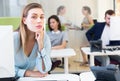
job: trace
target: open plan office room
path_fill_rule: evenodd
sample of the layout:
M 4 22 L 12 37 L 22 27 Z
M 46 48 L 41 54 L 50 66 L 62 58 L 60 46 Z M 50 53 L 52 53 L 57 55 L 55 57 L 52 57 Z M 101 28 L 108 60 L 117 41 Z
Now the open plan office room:
M 120 23 L 120 0 L 0 0 L 0 81 L 46 81 L 104 81 L 120 81 L 120 70 L 119 72 L 120 66 L 120 27 L 119 29 Z

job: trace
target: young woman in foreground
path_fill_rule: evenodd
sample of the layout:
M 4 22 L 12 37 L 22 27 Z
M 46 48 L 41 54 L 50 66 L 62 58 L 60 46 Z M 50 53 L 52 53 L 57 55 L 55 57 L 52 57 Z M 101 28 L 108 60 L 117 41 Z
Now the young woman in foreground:
M 51 44 L 49 38 L 44 32 L 43 28 L 44 24 L 44 13 L 41 5 L 37 3 L 30 3 L 24 8 L 21 19 L 20 27 L 19 31 L 15 32 L 14 31 L 14 36 L 15 58 L 15 68 L 16 76 L 19 77 L 45 77 L 50 69 L 51 69 L 51 61 L 50 56 Z M 38 71 L 34 71 L 34 68 L 38 69 L 36 70 Z

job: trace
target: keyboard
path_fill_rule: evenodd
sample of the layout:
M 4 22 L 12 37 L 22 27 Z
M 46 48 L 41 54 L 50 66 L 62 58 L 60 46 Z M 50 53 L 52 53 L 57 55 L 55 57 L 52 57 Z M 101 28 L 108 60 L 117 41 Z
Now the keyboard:
M 114 51 L 120 50 L 120 46 L 107 46 L 103 48 L 103 50 Z

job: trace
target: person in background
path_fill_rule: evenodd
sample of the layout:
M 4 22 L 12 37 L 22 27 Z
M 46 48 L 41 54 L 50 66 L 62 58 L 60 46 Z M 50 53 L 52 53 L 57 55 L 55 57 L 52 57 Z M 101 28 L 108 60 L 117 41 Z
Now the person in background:
M 26 6 L 25 7 L 22 14 L 20 25 L 18 31 L 15 31 L 14 34 L 14 44 L 15 62 L 15 69 L 16 77 L 45 77 L 48 73 L 48 72 L 51 68 L 52 65 L 50 57 L 51 47 L 50 39 L 49 38 L 46 33 L 45 34 L 43 28 L 44 24 L 44 14 L 43 9 L 41 5 L 37 3 L 31 3 Z M 36 68 L 36 70 L 33 69 Z
M 109 45 L 110 37 L 110 18 L 111 16 L 115 16 L 115 12 L 112 10 L 107 10 L 105 13 L 105 22 L 99 23 L 97 23 L 89 30 L 88 31 L 86 34 L 88 41 L 94 40 L 98 40 L 101 39 L 102 41 L 102 45 L 103 47 L 107 45 Z M 95 57 L 100 63 L 101 61 L 101 65 L 103 66 L 106 66 L 110 64 L 110 58 L 107 56 L 97 56 Z
M 84 30 L 82 34 L 83 34 L 82 37 L 83 35 L 82 39 L 83 38 L 82 40 L 84 41 L 84 45 L 81 45 L 80 49 L 83 59 L 83 63 L 80 64 L 81 66 L 86 65 L 88 66 L 88 58 L 86 54 L 85 55 L 81 49 L 82 47 L 89 46 L 89 43 L 87 39 L 85 34 L 94 24 L 93 20 L 91 16 L 91 10 L 88 6 L 84 6 L 82 9 L 82 12 L 84 16 L 82 23 L 81 24 L 81 28 L 82 26 L 81 30 Z
M 66 10 L 65 6 L 59 6 L 57 9 L 57 16 L 58 16 L 61 23 L 61 25 L 70 26 L 71 26 L 72 23 L 66 19 L 64 15 L 65 15 L 66 11 Z
M 53 15 L 49 17 L 48 20 L 48 26 L 50 31 L 47 32 L 47 33 L 50 38 L 52 49 L 53 50 L 63 49 L 66 48 L 68 40 L 68 38 L 66 32 L 62 31 L 61 26 L 60 20 L 59 19 L 57 15 Z M 61 61 L 59 60 L 53 59 L 52 71 L 55 67 L 56 67 L 60 65 Z
M 93 26 L 94 24 L 94 22 L 91 16 L 91 11 L 90 7 L 86 6 L 85 5 L 82 9 L 82 13 L 84 16 L 83 20 L 81 24 L 81 26 L 83 29 L 87 29 L 87 30 Z

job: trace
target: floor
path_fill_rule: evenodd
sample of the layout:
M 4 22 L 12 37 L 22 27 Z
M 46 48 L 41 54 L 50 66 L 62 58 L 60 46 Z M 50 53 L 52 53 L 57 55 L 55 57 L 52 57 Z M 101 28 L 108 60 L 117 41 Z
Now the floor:
M 70 57 L 69 60 L 69 73 L 79 73 L 87 71 L 91 71 L 90 70 L 88 66 L 80 66 L 80 62 L 82 62 L 82 59 L 81 54 L 79 50 L 80 49 L 75 49 L 76 55 L 77 56 Z M 64 71 L 64 69 L 62 68 L 57 68 L 53 71 L 51 72 L 54 73 L 63 73 Z

